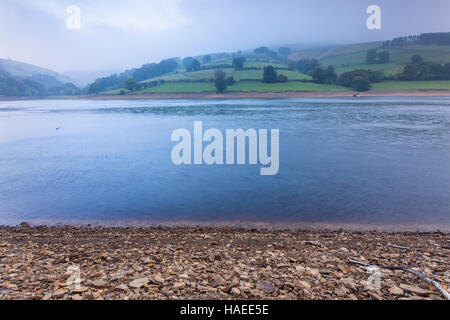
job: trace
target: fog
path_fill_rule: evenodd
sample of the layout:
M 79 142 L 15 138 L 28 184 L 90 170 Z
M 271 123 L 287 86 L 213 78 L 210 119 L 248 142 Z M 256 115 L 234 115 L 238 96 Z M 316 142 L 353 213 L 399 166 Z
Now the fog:
M 171 57 L 182 57 L 207 53 L 224 52 L 252 49 L 262 45 L 348 43 L 390 39 L 397 36 L 427 32 L 450 31 L 450 0 L 430 0 L 426 1 L 408 0 L 286 0 L 271 1 L 261 0 L 129 0 L 125 1 L 113 0 L 0 0 L 0 58 L 8 58 L 34 64 L 61 72 L 77 70 L 120 70 Z M 380 6 L 382 28 L 378 30 L 369 30 L 366 25 L 368 6 L 374 4 Z M 80 7 L 80 28 L 70 29 L 67 23 L 71 15 L 66 10 L 71 4 Z

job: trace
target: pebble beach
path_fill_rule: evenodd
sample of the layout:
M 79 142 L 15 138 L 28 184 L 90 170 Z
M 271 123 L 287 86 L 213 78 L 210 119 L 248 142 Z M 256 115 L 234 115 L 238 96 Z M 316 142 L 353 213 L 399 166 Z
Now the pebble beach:
M 157 227 L 151 228 L 47 226 L 32 227 L 24 223 L 15 227 L 0 227 L 0 299 L 75 300 L 211 299 L 230 300 L 234 299 L 325 300 L 398 300 L 440 300 L 445 298 L 434 286 L 415 275 L 403 270 L 384 269 L 383 266 L 406 266 L 421 272 L 447 290 L 450 285 L 450 234 L 441 232 L 419 233 L 390 233 L 374 231 L 320 231 L 272 230 L 194 227 L 176 228 Z M 380 266 L 374 269 L 355 264 L 354 261 Z

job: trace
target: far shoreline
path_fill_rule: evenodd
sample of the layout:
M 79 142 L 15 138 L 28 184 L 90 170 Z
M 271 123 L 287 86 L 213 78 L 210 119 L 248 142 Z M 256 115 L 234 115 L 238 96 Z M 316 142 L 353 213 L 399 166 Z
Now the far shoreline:
M 295 91 L 281 92 L 238 92 L 216 93 L 201 92 L 199 93 L 170 93 L 158 94 L 154 93 L 140 94 L 112 95 L 102 95 L 68 96 L 27 97 L 0 97 L 0 101 L 19 101 L 42 100 L 98 100 L 102 101 L 113 100 L 166 100 L 189 99 L 217 99 L 221 100 L 230 99 L 278 99 L 301 98 L 353 98 L 357 99 L 367 97 L 450 97 L 450 90 L 416 90 L 394 91 L 375 91 L 370 91 L 357 93 L 352 91 L 320 92 Z M 356 93 L 360 96 L 355 97 Z

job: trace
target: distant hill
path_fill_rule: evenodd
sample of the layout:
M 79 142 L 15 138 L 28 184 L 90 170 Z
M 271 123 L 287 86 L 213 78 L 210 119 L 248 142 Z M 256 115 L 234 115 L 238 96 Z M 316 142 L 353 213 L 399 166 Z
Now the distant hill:
M 70 79 L 72 79 L 72 82 L 77 85 L 83 87 L 93 82 L 98 78 L 104 77 L 113 74 L 118 73 L 122 70 L 78 70 L 76 71 L 72 71 L 64 72 L 62 75 Z
M 4 59 L 0 59 L 0 96 L 18 97 L 27 96 L 69 95 L 79 94 L 82 91 L 74 85 L 69 77 L 62 75 L 51 70 L 22 62 Z
M 48 69 L 43 68 L 30 64 L 22 62 L 12 60 L 8 59 L 0 59 L 0 69 L 14 77 L 27 78 L 44 75 L 46 76 L 50 76 L 62 83 L 73 82 L 71 78 Z
M 354 89 L 358 91 L 366 91 L 372 88 L 383 87 L 379 83 L 385 81 L 393 81 L 400 86 L 400 81 L 448 81 L 435 83 L 431 86 L 438 89 L 450 87 L 450 33 L 430 33 L 426 34 L 401 37 L 392 40 L 342 45 L 325 44 L 313 46 L 300 45 L 264 46 L 250 50 L 227 53 L 213 53 L 191 57 L 169 59 L 156 63 L 152 63 L 117 74 L 98 79 L 89 86 L 89 93 L 123 94 L 150 93 L 164 93 L 215 92 L 215 71 L 221 69 L 227 79 L 227 91 L 271 91 L 275 92 L 292 91 L 339 91 Z M 263 76 L 264 69 L 272 65 L 276 80 L 269 81 Z M 427 83 L 412 83 L 401 86 L 417 89 L 431 89 Z M 243 60 L 243 63 L 236 63 L 236 60 Z
M 420 54 L 425 61 L 444 64 L 450 62 L 450 45 L 434 45 L 412 44 L 403 46 L 383 47 L 383 42 L 374 42 L 324 47 L 295 51 L 288 58 L 294 61 L 302 59 L 310 59 L 314 58 L 320 61 L 325 66 L 330 65 L 334 66 L 338 74 L 355 69 L 365 69 L 380 70 L 384 71 L 386 75 L 394 74 L 402 67 L 411 62 L 411 57 L 416 54 Z M 390 59 L 389 63 L 383 64 L 366 64 L 366 53 L 371 49 L 387 50 L 390 54 Z

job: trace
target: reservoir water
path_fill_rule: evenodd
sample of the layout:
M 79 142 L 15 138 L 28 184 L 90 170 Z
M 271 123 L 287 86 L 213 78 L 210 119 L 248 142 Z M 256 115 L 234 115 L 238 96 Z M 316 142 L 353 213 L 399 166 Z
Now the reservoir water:
M 147 223 L 208 222 L 244 221 L 269 223 L 334 223 L 391 225 L 395 224 L 438 225 L 444 230 L 450 226 L 450 98 L 362 98 L 358 99 L 212 100 L 97 101 L 82 100 L 0 101 L 0 224 L 15 224 L 25 221 L 37 223 L 123 223 L 129 221 Z M 205 129 L 280 129 L 279 151 L 280 163 L 278 175 L 261 177 L 259 165 L 189 165 L 175 166 L 171 160 L 171 151 L 175 144 L 170 138 L 173 131 L 179 128 L 193 129 L 194 121 L 202 121 Z

